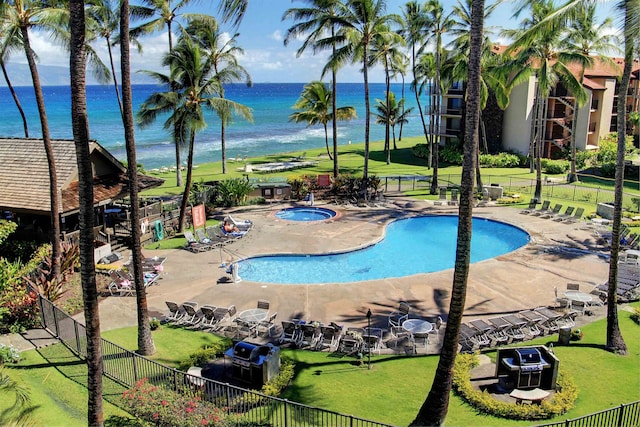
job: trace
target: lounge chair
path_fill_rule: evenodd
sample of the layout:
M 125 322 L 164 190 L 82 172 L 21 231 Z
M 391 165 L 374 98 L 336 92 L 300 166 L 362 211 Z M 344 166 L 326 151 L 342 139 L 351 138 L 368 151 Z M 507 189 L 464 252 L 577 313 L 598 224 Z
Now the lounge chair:
M 226 219 L 230 222 L 241 231 L 247 231 L 251 229 L 253 225 L 252 221 L 248 220 L 238 220 L 234 218 L 230 215 L 228 215 Z
M 165 315 L 165 320 L 169 322 L 180 322 L 184 317 L 186 313 L 182 310 L 178 304 L 172 301 L 165 301 L 166 304 L 169 310 L 169 313 Z
M 213 240 L 208 237 L 206 233 L 206 230 L 202 228 L 199 228 L 195 230 L 197 241 L 209 250 L 222 245 L 221 241 L 217 239 Z
M 191 326 L 195 326 L 202 320 L 202 316 L 198 309 L 198 303 L 191 301 L 187 301 L 182 304 L 182 308 L 186 313 L 185 317 L 183 318 L 182 323 Z
M 561 222 L 571 217 L 575 208 L 571 206 L 568 206 L 563 214 L 558 214 L 551 218 L 554 221 Z
M 545 318 L 538 313 L 532 310 L 525 310 L 518 313 L 520 317 L 527 320 L 527 323 L 521 329 L 531 338 L 539 336 L 542 332 L 538 326 Z
M 551 310 L 546 307 L 539 307 L 534 309 L 534 311 L 541 315 L 544 319 L 540 322 L 539 326 L 542 328 L 544 333 L 549 334 L 554 333 L 558 331 L 560 327 L 557 322 L 562 316 L 561 314 L 555 311 Z
M 501 317 L 512 325 L 505 330 L 505 331 L 510 338 L 515 341 L 524 340 L 526 337 L 522 329 L 523 326 L 526 325 L 527 321 L 518 316 L 511 314 L 504 316 Z
M 278 337 L 278 342 L 282 344 L 287 343 L 298 344 L 301 338 L 301 334 L 297 324 L 292 321 L 285 321 L 281 321 L 282 328 L 282 332 L 279 338 Z
M 448 205 L 453 206 L 457 206 L 458 204 L 458 190 L 456 189 L 452 189 L 451 192 L 450 198 L 448 202 Z
M 382 335 L 382 329 L 378 328 L 367 328 L 366 331 L 367 333 L 362 336 L 363 340 L 362 349 L 361 349 L 363 354 L 370 352 L 376 352 L 379 354 L 381 353 Z M 428 338 L 425 338 L 425 347 L 428 342 Z
M 518 213 L 523 214 L 530 214 L 536 210 L 535 208 L 537 204 L 537 202 L 535 199 L 531 199 L 529 202 L 528 207 L 524 209 L 523 209 Z
M 215 327 L 216 320 L 214 314 L 216 307 L 209 305 L 203 305 L 200 309 L 202 315 L 202 319 L 198 326 L 202 329 L 210 329 Z
M 209 250 L 210 248 L 209 246 L 198 242 L 191 231 L 185 231 L 184 236 L 187 242 L 185 248 L 190 251 L 195 253 L 202 252 Z
M 582 218 L 585 209 L 580 207 L 581 208 L 577 208 L 572 216 L 568 218 L 566 218 L 561 222 L 569 224 L 577 222 L 579 222 Z
M 300 324 L 301 337 L 299 343 L 300 347 L 309 347 L 315 349 L 317 346 L 318 341 L 320 337 L 320 333 L 319 328 L 311 324 Z
M 434 205 L 446 205 L 447 203 L 447 197 L 446 192 L 447 194 L 447 188 L 445 187 L 440 187 L 439 190 L 439 199 L 436 201 L 434 201 Z
M 535 216 L 539 216 L 549 212 L 549 208 L 551 203 L 549 200 L 545 200 L 542 204 L 540 208 L 530 213 L 530 215 Z
M 548 219 L 550 219 L 558 215 L 562 208 L 562 204 L 555 204 L 553 208 L 549 211 L 538 216 L 541 218 Z
M 318 350 L 323 350 L 324 348 L 328 348 L 331 350 L 336 350 L 340 339 L 341 330 L 337 328 L 330 325 L 320 325 L 320 337 L 317 343 L 316 348 Z
M 388 324 L 391 328 L 391 326 L 401 326 L 403 321 L 407 320 L 409 317 L 409 313 L 411 309 L 410 305 L 407 302 L 403 301 L 399 303 L 397 311 L 389 313 L 388 318 Z

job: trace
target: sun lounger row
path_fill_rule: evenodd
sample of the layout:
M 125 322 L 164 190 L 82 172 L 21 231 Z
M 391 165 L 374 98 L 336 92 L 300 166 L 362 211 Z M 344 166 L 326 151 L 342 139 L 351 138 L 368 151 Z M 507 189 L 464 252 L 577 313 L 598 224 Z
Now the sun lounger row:
M 520 211 L 520 213 L 547 219 L 551 219 L 558 222 L 568 223 L 572 223 L 580 221 L 584 213 L 584 208 L 575 208 L 571 206 L 567 207 L 564 213 L 561 213 L 562 208 L 562 204 L 555 204 L 552 209 L 549 199 L 544 201 L 539 209 L 536 209 L 537 202 L 533 199 L 529 203 L 528 207 Z
M 195 230 L 195 235 L 190 231 L 185 231 L 184 236 L 187 241 L 185 249 L 195 253 L 208 251 L 223 246 L 243 237 L 248 231 L 248 230 L 233 232 L 226 232 L 220 227 L 214 226 L 204 228 L 199 228 Z
M 107 288 L 111 295 L 128 296 L 134 296 L 136 291 L 134 277 L 128 272 L 124 270 L 110 270 L 109 274 L 111 281 Z M 157 283 L 159 276 L 158 272 L 145 271 L 143 275 L 145 288 L 154 284 Z
M 191 301 L 187 301 L 181 304 L 171 301 L 165 301 L 169 311 L 165 316 L 165 321 L 176 324 L 185 326 L 194 327 L 200 329 L 211 330 L 221 326 L 222 322 L 226 320 L 230 321 L 236 314 L 236 310 L 235 306 L 225 307 L 218 307 L 211 305 L 204 305 L 199 307 L 197 302 Z
M 495 317 L 485 320 L 479 319 L 461 324 L 460 337 L 460 342 L 463 351 L 472 351 L 485 347 L 490 347 L 515 341 L 522 341 L 534 338 L 538 336 L 557 332 L 561 328 L 575 326 L 575 318 L 578 313 L 574 311 L 569 311 L 563 314 L 545 307 L 541 307 L 531 310 L 525 310 L 518 313 Z

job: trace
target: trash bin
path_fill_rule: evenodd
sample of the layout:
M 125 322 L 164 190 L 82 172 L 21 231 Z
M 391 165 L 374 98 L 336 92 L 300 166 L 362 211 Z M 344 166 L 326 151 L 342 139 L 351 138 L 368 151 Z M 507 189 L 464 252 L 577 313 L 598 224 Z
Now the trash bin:
M 569 345 L 570 340 L 572 331 L 570 327 L 563 327 L 565 328 L 560 328 L 559 333 L 559 337 L 558 341 L 559 345 Z

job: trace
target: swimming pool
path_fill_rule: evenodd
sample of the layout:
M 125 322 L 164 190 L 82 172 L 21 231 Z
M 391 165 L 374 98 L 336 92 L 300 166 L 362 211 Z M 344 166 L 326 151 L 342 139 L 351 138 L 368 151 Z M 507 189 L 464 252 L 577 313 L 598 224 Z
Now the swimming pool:
M 419 217 L 397 220 L 387 225 L 385 238 L 378 243 L 363 249 L 336 254 L 322 255 L 277 255 L 248 258 L 239 262 L 239 275 L 244 280 L 265 283 L 296 284 L 345 283 L 399 277 L 444 270 L 454 267 L 457 235 L 458 216 L 449 215 Z M 471 263 L 495 257 L 516 250 L 529 242 L 530 236 L 521 229 L 505 223 L 481 218 L 474 218 L 471 251 Z
M 280 210 L 275 214 L 278 218 L 286 220 L 302 222 L 323 221 L 335 217 L 337 213 L 332 209 L 316 207 L 293 207 Z

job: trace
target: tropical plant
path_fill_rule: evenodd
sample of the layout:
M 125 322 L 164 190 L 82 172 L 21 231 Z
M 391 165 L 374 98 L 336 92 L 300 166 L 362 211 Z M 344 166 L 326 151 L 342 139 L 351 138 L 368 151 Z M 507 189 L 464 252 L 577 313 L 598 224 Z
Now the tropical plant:
M 283 15 L 282 19 L 292 19 L 297 22 L 287 30 L 284 40 L 285 47 L 291 40 L 305 35 L 305 40 L 297 52 L 298 57 L 310 46 L 314 51 L 330 49 L 335 57 L 337 46 L 343 44 L 345 39 L 336 36 L 336 27 L 341 24 L 336 20 L 339 9 L 337 5 L 341 5 L 342 0 L 303 0 L 309 5 L 305 8 L 295 8 L 287 9 Z M 332 101 L 331 105 L 332 117 L 337 117 L 337 72 L 341 65 L 330 61 Z M 333 161 L 333 178 L 337 177 L 339 173 L 338 152 L 338 141 L 337 122 L 332 119 Z M 326 74 L 327 68 L 325 68 L 322 75 Z
M 237 57 L 244 54 L 244 50 L 237 46 L 236 41 L 237 33 L 232 36 L 220 31 L 217 21 L 211 17 L 201 16 L 190 17 L 186 31 L 199 45 L 210 59 L 213 67 L 213 79 L 217 80 L 219 85 L 219 91 L 218 95 L 221 99 L 225 98 L 224 84 L 244 81 L 247 86 L 252 86 L 251 76 L 238 62 Z M 233 116 L 228 104 L 221 103 L 214 108 L 220 120 L 220 126 L 222 166 L 222 173 L 226 174 L 226 126 L 232 122 Z M 253 121 L 250 113 L 246 120 Z
M 541 159 L 545 146 L 544 139 L 547 107 L 549 95 L 561 80 L 563 85 L 573 96 L 578 105 L 584 104 L 586 100 L 586 92 L 576 77 L 570 70 L 569 65 L 574 64 L 585 66 L 589 64 L 590 58 L 586 55 L 571 50 L 561 49 L 560 39 L 564 36 L 564 22 L 557 18 L 549 20 L 547 25 L 538 25 L 546 18 L 553 15 L 556 10 L 552 0 L 536 0 L 529 4 L 532 10 L 532 17 L 523 21 L 524 30 L 508 30 L 503 33 L 516 39 L 503 54 L 508 58 L 505 68 L 513 74 L 507 86 L 509 90 L 535 76 L 537 80 L 534 113 L 534 129 L 531 142 L 530 157 L 535 160 L 536 180 L 535 199 L 540 201 L 542 192 Z
M 218 186 L 218 195 L 223 206 L 231 207 L 232 206 L 237 206 L 244 202 L 249 193 L 253 190 L 252 184 L 246 180 L 241 178 L 230 179 L 221 181 Z
M 56 276 L 52 276 L 52 258 L 50 254 L 44 256 L 41 264 L 35 271 L 24 277 L 25 282 L 27 283 L 52 302 L 59 300 L 67 291 L 64 287 L 68 280 L 75 270 L 79 265 L 80 257 L 80 248 L 76 245 L 64 242 L 62 245 L 62 249 L 60 270 L 60 274 Z M 93 238 L 91 244 L 91 249 L 93 252 Z
M 469 55 L 464 141 L 464 160 L 461 179 L 457 242 L 450 306 L 440 356 L 431 388 L 412 425 L 423 425 L 434 426 L 443 424 L 447 414 L 460 333 L 460 328 L 464 311 L 471 253 L 472 222 L 474 198 L 473 198 L 475 162 L 477 161 L 480 100 L 481 58 L 484 16 L 484 0 L 473 0 L 471 10 L 470 44 Z
M 371 111 L 369 89 L 369 70 L 371 66 L 370 51 L 375 38 L 380 36 L 384 33 L 390 31 L 388 25 L 389 18 L 386 14 L 386 3 L 382 0 L 349 0 L 339 11 L 337 20 L 341 39 L 346 41 L 345 45 L 338 48 L 332 56 L 327 67 L 336 67 L 350 59 L 354 63 L 361 62 L 364 84 L 365 110 L 365 119 L 363 185 L 362 191 L 366 193 L 366 187 L 369 173 L 368 168 L 370 149 L 370 119 Z
M 233 111 L 247 119 L 251 118 L 250 109 L 243 105 L 217 96 L 220 92 L 220 82 L 213 77 L 214 73 L 213 61 L 187 33 L 183 32 L 176 47 L 163 58 L 163 66 L 170 66 L 171 74 L 167 75 L 151 71 L 144 71 L 168 88 L 168 92 L 158 92 L 150 95 L 140 108 L 137 115 L 139 124 L 144 127 L 154 122 L 159 114 L 171 113 L 164 123 L 164 128 L 173 130 L 173 138 L 180 143 L 188 146 L 187 177 L 181 203 L 179 225 L 181 232 L 184 227 L 185 216 L 192 183 L 193 157 L 196 135 L 207 126 L 204 116 L 205 109 L 214 112 L 225 110 Z
M 394 150 L 397 149 L 396 144 L 396 137 L 395 128 L 397 124 L 408 123 L 408 116 L 413 111 L 413 107 L 405 108 L 405 98 L 399 100 L 401 101 L 396 101 L 395 94 L 391 91 L 385 100 L 376 99 L 376 109 L 377 113 L 375 113 L 376 123 L 391 127 Z M 385 150 L 387 154 L 387 164 L 390 164 L 389 155 L 390 152 L 388 143 L 385 143 Z
M 93 242 L 93 233 L 95 221 L 93 182 L 93 171 L 89 148 L 89 126 L 86 105 L 86 53 L 87 43 L 85 38 L 86 32 L 84 0 L 71 0 L 69 4 L 70 20 L 70 69 L 72 124 L 78 170 L 79 191 L 78 189 L 79 205 L 80 239 L 80 264 L 86 334 L 87 387 L 88 391 L 87 422 L 88 426 L 101 426 L 103 421 L 102 382 L 103 364 L 101 348 L 100 323 Z M 128 0 L 122 2 L 128 5 Z
M 31 46 L 30 35 L 30 30 L 41 30 L 50 32 L 54 38 L 60 38 L 68 18 L 66 9 L 32 0 L 15 0 L 7 1 L 4 15 L 6 35 L 18 36 L 22 42 L 22 46 L 26 55 L 31 77 L 40 121 L 42 136 L 49 172 L 49 186 L 51 225 L 52 263 L 52 275 L 57 276 L 60 270 L 60 240 L 61 230 L 59 213 L 61 209 L 60 194 L 58 190 L 58 182 L 56 165 L 42 88 L 36 61 L 36 55 Z
M 329 148 L 327 122 L 345 121 L 356 118 L 356 112 L 354 107 L 349 106 L 336 108 L 337 117 L 332 114 L 329 109 L 333 106 L 333 95 L 330 89 L 322 81 L 314 81 L 305 85 L 300 97 L 292 107 L 297 110 L 289 116 L 289 120 L 298 123 L 307 123 L 307 126 L 322 124 L 325 135 L 325 142 L 327 153 L 330 159 L 334 159 Z

